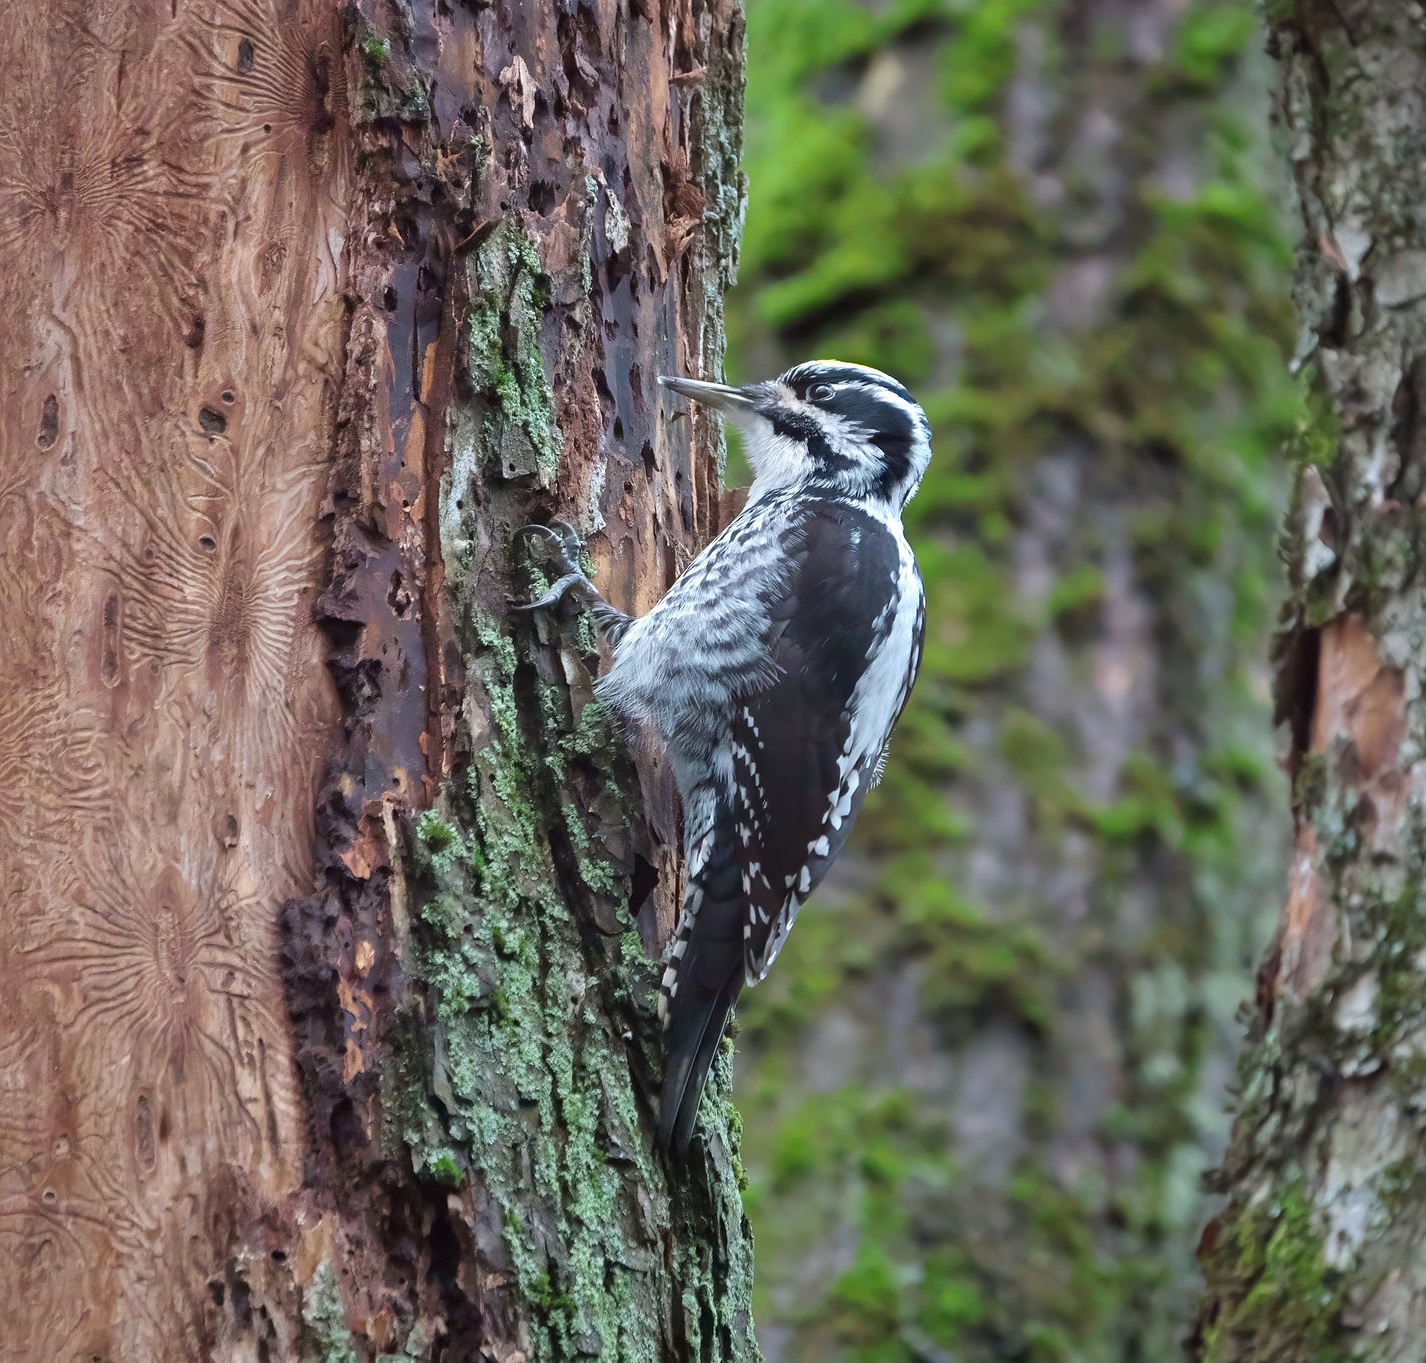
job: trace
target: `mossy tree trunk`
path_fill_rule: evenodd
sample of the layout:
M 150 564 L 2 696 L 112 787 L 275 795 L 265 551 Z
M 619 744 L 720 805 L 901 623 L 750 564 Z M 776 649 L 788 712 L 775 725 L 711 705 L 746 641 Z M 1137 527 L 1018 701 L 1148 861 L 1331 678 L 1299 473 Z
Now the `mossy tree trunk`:
M 714 1102 L 700 1155 L 669 1171 L 650 1148 L 659 1048 L 649 953 L 669 928 L 679 882 L 674 805 L 656 757 L 627 758 L 590 699 L 591 640 L 581 624 L 509 615 L 540 575 L 514 548 L 519 525 L 560 515 L 581 529 L 610 596 L 646 608 L 719 523 L 717 432 L 660 412 L 657 372 L 717 373 L 740 220 L 741 17 L 734 0 L 559 5 L 212 0 L 153 7 L 100 3 L 4 7 L 0 134 L 0 766 L 0 1357 L 13 1360 L 738 1359 L 754 1357 L 736 1131 Z
M 1208 1286 L 1196 1346 L 1201 1360 L 1300 1363 L 1349 1358 L 1419 1360 L 1426 1333 L 1426 1164 L 1422 1123 L 1426 1052 L 1426 809 L 1423 805 L 1426 649 L 1420 522 L 1426 479 L 1426 192 L 1419 169 L 1426 136 L 1426 12 L 1420 4 L 1381 0 L 1334 4 L 1305 0 L 1268 6 L 1280 80 L 1279 115 L 1303 214 L 1297 281 L 1303 353 L 1315 378 L 1319 411 L 1303 440 L 1284 546 L 1292 588 L 1276 659 L 1279 717 L 1290 728 L 1294 856 L 1278 934 L 1261 966 L 1233 1137 L 1219 1176 L 1230 1203 L 1206 1230 L 1200 1252 Z
M 1198 1182 L 1227 1139 L 1223 1092 L 1240 1042 L 1234 1011 L 1248 993 L 1289 844 L 1271 745 L 1264 650 L 1277 574 L 1278 451 L 1300 408 L 1283 361 L 1291 343 L 1288 242 L 1280 229 L 1265 126 L 1270 73 L 1253 0 L 1049 0 L 887 7 L 768 0 L 749 10 L 749 209 L 742 284 L 732 297 L 733 359 L 752 378 L 791 358 L 827 352 L 893 369 L 924 401 L 936 429 L 936 456 L 907 521 L 928 581 L 928 647 L 921 681 L 848 855 L 806 912 L 769 982 L 744 1000 L 741 1067 L 765 1349 L 779 1360 L 1169 1360 L 1178 1350 L 1199 1291 L 1192 1250 L 1207 1210 Z

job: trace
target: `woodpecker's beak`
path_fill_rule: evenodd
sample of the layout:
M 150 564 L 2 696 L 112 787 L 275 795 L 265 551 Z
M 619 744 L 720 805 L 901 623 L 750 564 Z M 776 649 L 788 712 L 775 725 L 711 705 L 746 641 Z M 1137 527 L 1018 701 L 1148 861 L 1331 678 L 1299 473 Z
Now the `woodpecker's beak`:
M 754 410 L 754 399 L 742 388 L 673 376 L 659 376 L 657 382 L 663 387 L 699 403 L 716 408 L 733 416 Z

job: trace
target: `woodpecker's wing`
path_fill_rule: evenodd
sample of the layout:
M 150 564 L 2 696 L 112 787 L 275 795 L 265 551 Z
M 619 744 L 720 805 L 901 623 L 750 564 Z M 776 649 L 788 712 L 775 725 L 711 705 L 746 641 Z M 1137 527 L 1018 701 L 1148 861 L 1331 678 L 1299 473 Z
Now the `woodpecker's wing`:
M 924 615 L 919 575 L 889 528 L 878 518 L 854 506 L 825 503 L 790 533 L 794 566 L 778 599 L 770 603 L 774 622 L 773 653 L 779 680 L 741 696 L 733 712 L 732 748 L 736 793 L 733 811 L 744 893 L 744 966 L 748 983 L 763 979 L 792 926 L 797 911 L 844 846 L 883 753 L 890 730 L 905 703 L 919 661 Z
M 660 1009 L 666 1020 L 668 1060 L 660 1121 L 660 1145 L 682 1153 L 696 1127 L 699 1099 L 729 1014 L 742 988 L 764 976 L 801 906 L 842 848 L 885 751 L 888 735 L 908 696 L 919 663 L 925 602 L 914 564 L 885 524 L 851 505 L 823 502 L 783 531 L 781 550 L 787 568 L 760 599 L 768 619 L 769 666 L 743 669 L 747 681 L 733 708 L 729 748 L 734 789 L 710 782 L 692 796 L 684 814 L 690 885 L 661 986 Z

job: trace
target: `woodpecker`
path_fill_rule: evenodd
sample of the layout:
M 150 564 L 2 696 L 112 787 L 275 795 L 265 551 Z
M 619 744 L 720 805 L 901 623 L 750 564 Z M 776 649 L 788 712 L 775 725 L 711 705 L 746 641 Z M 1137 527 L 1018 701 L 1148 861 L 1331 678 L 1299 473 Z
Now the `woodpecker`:
M 904 385 L 876 369 L 822 360 L 798 365 L 775 379 L 740 387 L 662 375 L 662 388 L 720 411 L 740 432 L 754 477 L 744 509 L 693 561 L 664 597 L 642 618 L 632 618 L 605 602 L 579 567 L 579 539 L 563 522 L 521 531 L 545 536 L 560 574 L 548 592 L 524 609 L 547 608 L 571 593 L 586 606 L 612 649 L 612 664 L 595 689 L 622 722 L 652 730 L 666 750 L 683 805 L 687 892 L 666 960 L 658 1003 L 668 1042 L 659 1136 L 662 1147 L 685 1153 L 697 1122 L 700 1094 L 740 990 L 765 978 L 806 900 L 843 848 L 867 793 L 881 777 L 892 729 L 907 702 L 920 665 L 925 629 L 925 589 L 900 520 L 930 461 L 930 426 Z

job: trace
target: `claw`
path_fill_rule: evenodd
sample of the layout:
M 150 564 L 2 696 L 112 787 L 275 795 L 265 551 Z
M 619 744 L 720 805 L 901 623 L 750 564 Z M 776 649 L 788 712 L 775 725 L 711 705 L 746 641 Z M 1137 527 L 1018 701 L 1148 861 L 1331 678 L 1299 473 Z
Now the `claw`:
M 580 568 L 580 555 L 583 547 L 578 534 L 571 525 L 561 520 L 553 520 L 548 524 L 529 524 L 517 531 L 517 538 L 537 534 L 543 537 L 549 559 L 560 575 L 544 595 L 537 600 L 527 603 L 511 603 L 514 610 L 525 612 L 555 607 L 572 588 L 578 587 L 586 600 L 597 599 L 598 593 Z
M 563 575 L 580 573 L 579 559 L 583 546 L 577 532 L 566 521 L 554 520 L 547 525 L 535 524 L 526 525 L 517 532 L 517 536 L 539 534 L 545 538 L 550 557 Z
M 550 522 L 547 528 L 554 532 L 559 539 L 565 551 L 577 557 L 584 547 L 576 529 L 566 521 L 555 519 Z
M 542 597 L 532 602 L 512 605 L 513 610 L 525 612 L 556 606 L 570 589 L 576 586 L 592 591 L 592 585 L 582 572 L 569 572 L 558 579 Z

